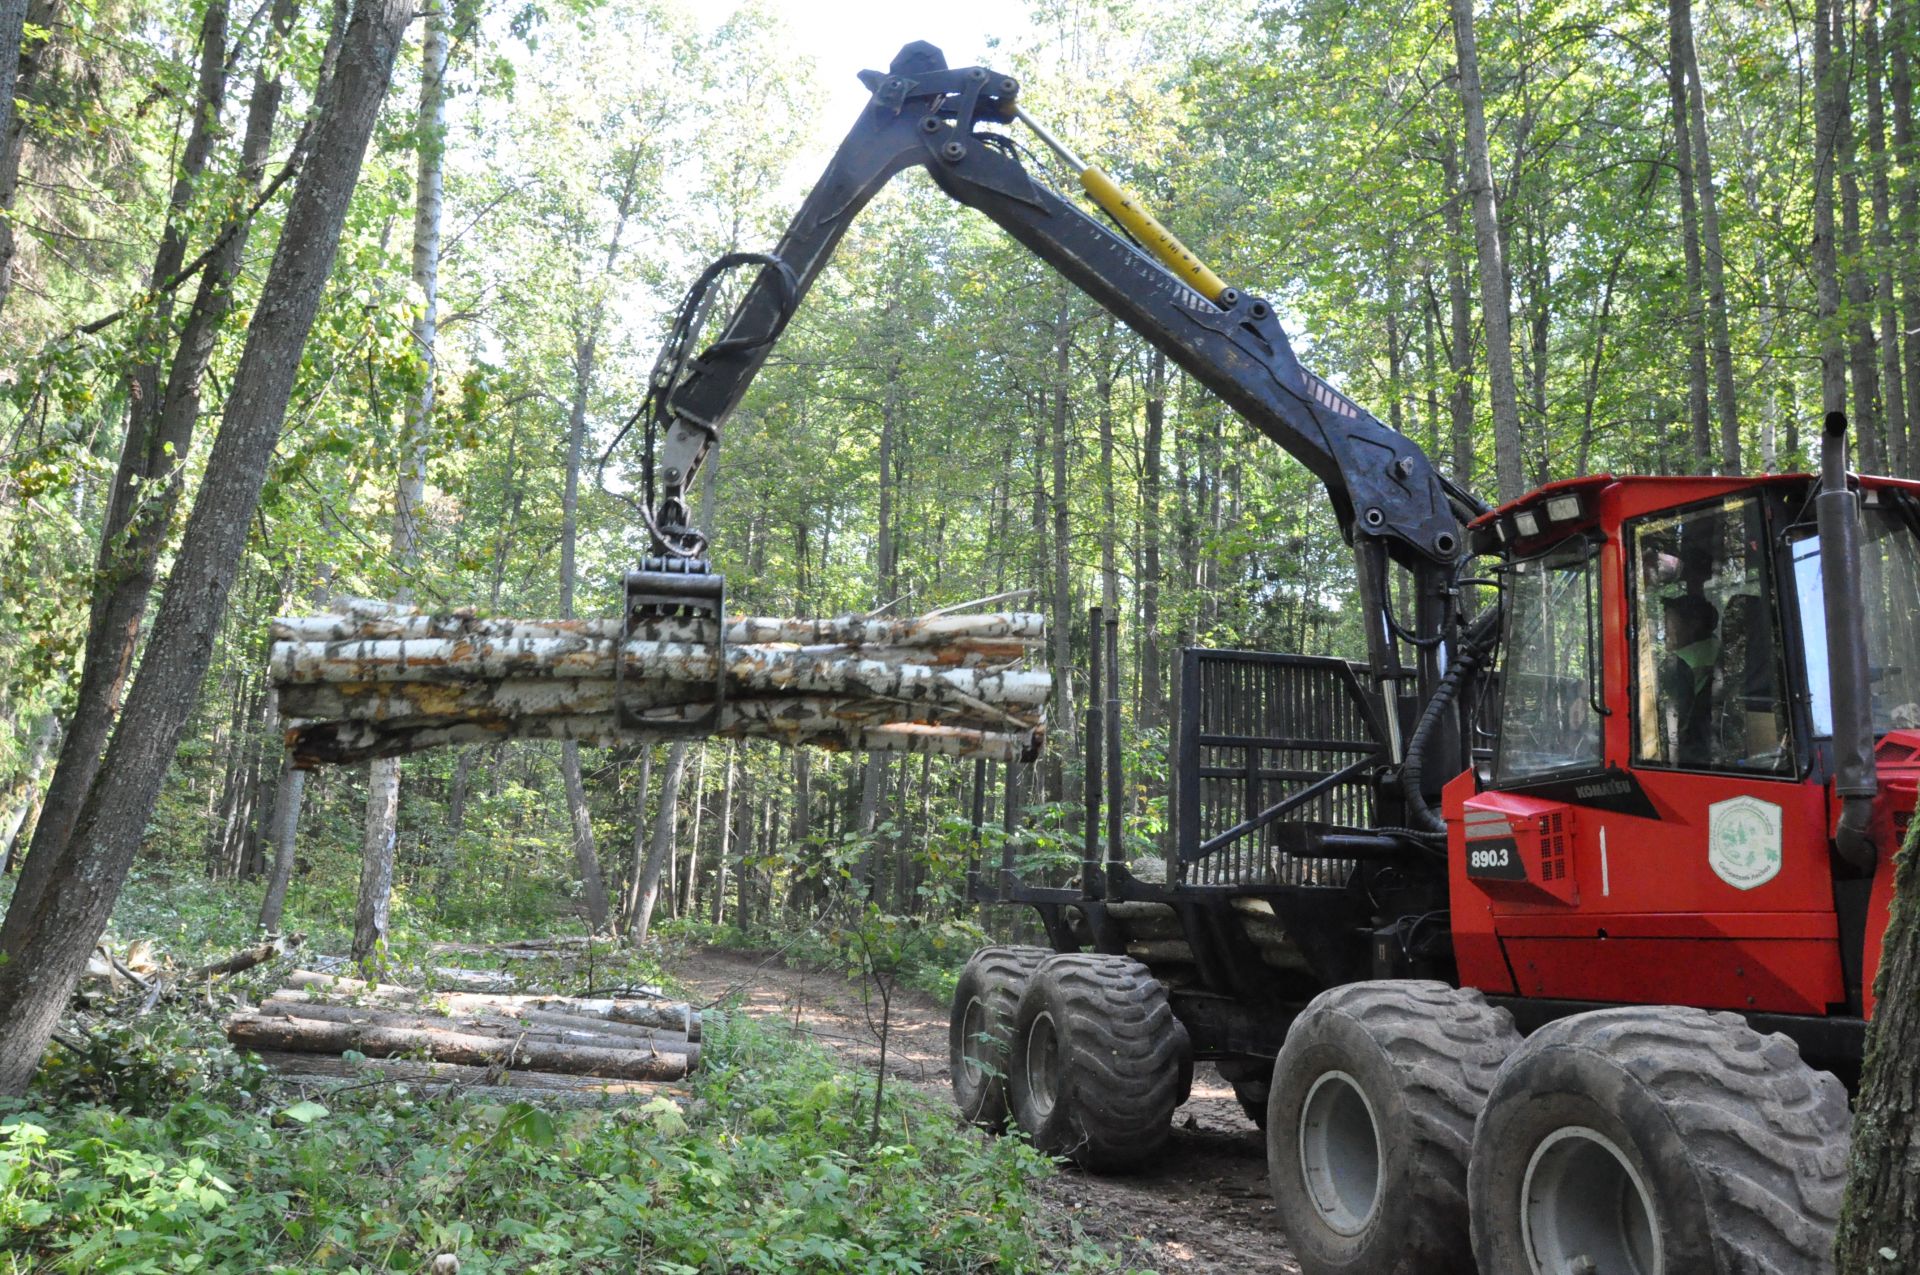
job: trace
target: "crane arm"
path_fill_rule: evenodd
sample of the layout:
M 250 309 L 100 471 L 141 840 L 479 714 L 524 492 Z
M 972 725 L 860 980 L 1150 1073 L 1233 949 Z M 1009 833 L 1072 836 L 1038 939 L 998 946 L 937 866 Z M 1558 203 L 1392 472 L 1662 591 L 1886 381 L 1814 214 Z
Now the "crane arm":
M 863 206 L 897 173 L 917 165 L 953 200 L 980 211 L 1153 345 L 1318 477 L 1358 555 L 1375 674 L 1389 680 L 1408 675 L 1392 653 L 1396 633 L 1430 647 L 1438 642 L 1448 607 L 1424 604 L 1411 632 L 1386 620 L 1384 570 L 1387 556 L 1413 570 L 1425 593 L 1440 593 L 1466 548 L 1462 524 L 1485 506 L 1443 479 L 1422 449 L 1301 365 L 1269 301 L 1226 286 L 1097 170 L 1085 167 L 1042 129 L 1037 135 L 1077 168 L 1087 192 L 1109 210 L 1127 233 L 1117 233 L 1028 173 L 1008 126 L 1022 119 L 1016 80 L 981 67 L 949 69 L 938 49 L 920 42 L 906 46 L 886 73 L 861 73 L 873 96 L 796 215 L 732 314 L 715 345 L 676 369 L 656 373 L 660 525 L 655 528 L 659 549 L 691 557 L 705 544 L 695 536 L 675 548 L 694 474 L 798 304 Z

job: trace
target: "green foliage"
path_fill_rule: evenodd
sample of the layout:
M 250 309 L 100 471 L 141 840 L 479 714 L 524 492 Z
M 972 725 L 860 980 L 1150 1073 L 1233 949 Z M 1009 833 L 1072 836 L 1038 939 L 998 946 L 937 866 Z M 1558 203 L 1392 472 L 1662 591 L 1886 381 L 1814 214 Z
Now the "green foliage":
M 456 1252 L 465 1271 L 540 1271 L 805 1272 L 1073 1271 L 1111 1269 L 1097 1252 L 1051 1233 L 1041 1222 L 1027 1184 L 1049 1166 L 1015 1139 L 984 1140 L 920 1094 L 890 1090 L 874 1142 L 870 1088 L 837 1068 L 819 1048 L 739 1016 L 715 1017 L 690 1107 L 630 1098 L 573 1110 L 428 1097 L 399 1084 L 354 1084 L 313 1099 L 195 1093 L 143 1112 L 64 1102 L 0 1116 L 0 1269 L 106 1272 L 420 1269 L 438 1252 Z
M 67 1033 L 45 1059 L 35 1081 L 36 1093 L 57 1104 L 99 1103 L 132 1113 L 153 1113 L 194 1095 L 211 1095 L 244 1101 L 256 1094 L 267 1074 L 264 1068 L 228 1049 L 217 1022 L 188 1015 L 164 1013 L 123 1021 L 111 1019 L 80 1034 Z

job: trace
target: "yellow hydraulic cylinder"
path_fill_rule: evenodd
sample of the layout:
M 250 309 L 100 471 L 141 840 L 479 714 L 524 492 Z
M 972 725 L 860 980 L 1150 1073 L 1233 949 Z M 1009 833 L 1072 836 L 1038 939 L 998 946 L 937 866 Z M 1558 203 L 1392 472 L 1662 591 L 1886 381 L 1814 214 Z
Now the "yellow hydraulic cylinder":
M 1088 164 L 1024 112 L 1016 109 L 1017 117 L 1076 172 L 1085 192 L 1176 276 L 1210 300 L 1219 303 L 1228 286 L 1179 239 L 1100 168 Z

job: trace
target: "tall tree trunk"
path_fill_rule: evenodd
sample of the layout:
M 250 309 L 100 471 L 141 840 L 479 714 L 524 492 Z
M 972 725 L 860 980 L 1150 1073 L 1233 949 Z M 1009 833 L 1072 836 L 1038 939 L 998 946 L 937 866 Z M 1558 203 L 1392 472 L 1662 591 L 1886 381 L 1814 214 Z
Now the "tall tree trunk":
M 1055 696 L 1054 705 L 1059 715 L 1058 736 L 1071 752 L 1074 735 L 1073 684 L 1070 639 L 1072 623 L 1068 473 L 1068 434 L 1070 425 L 1072 308 L 1063 296 L 1054 324 L 1054 358 L 1050 435 L 1051 473 L 1050 500 L 1052 543 L 1052 595 L 1051 618 Z M 1050 767 L 1049 781 L 1056 789 L 1060 784 L 1057 763 Z M 1054 791 L 1048 795 L 1057 799 L 1060 792 Z
M 289 760 L 284 760 L 276 789 L 272 830 L 275 853 L 259 917 L 259 926 L 268 933 L 279 933 L 285 899 L 295 858 L 298 819 L 307 773 L 292 767 Z
M 136 368 L 133 379 L 145 392 L 132 411 L 96 561 L 99 580 L 90 611 L 87 642 L 74 707 L 6 922 L 0 924 L 0 953 L 16 953 L 23 927 L 66 849 L 79 810 L 96 775 L 130 669 L 160 559 L 184 482 L 183 465 L 199 415 L 201 384 L 231 300 L 232 284 L 243 258 L 248 228 L 243 206 L 236 206 L 222 249 L 202 272 L 193 306 L 183 324 L 163 395 L 156 388 L 158 376 Z M 215 4 L 203 22 L 200 97 L 154 266 L 154 283 L 161 283 L 179 269 L 188 233 L 182 223 L 213 138 L 224 93 L 225 7 Z M 281 92 L 280 79 L 263 70 L 255 80 L 241 151 L 243 201 L 265 169 Z M 272 13 L 273 30 L 283 37 L 294 16 L 293 0 L 281 0 Z M 0 208 L 5 208 L 5 156 L 0 154 Z M 0 239 L 11 223 L 0 215 Z
M 586 438 L 589 397 L 597 360 L 598 338 L 604 315 L 604 304 L 595 297 L 579 321 L 576 337 L 573 395 L 570 405 L 568 455 L 563 492 L 561 552 L 561 601 L 563 618 L 573 618 L 575 605 L 579 479 Z M 608 897 L 600 867 L 581 770 L 578 744 L 569 740 L 561 746 L 561 767 L 568 804 L 576 866 L 594 932 L 606 931 L 610 923 Z M 608 274 L 616 263 L 638 184 L 639 148 L 629 158 L 601 271 Z
M 308 336 L 336 253 L 345 214 L 412 9 L 407 0 L 356 0 L 346 26 L 335 72 L 316 103 L 309 162 L 301 169 L 231 386 L 224 415 L 126 707 L 63 856 L 27 924 L 14 958 L 0 965 L 0 1095 L 23 1093 L 119 894 L 202 683 Z
M 1471 197 L 1487 354 L 1489 395 L 1494 419 L 1496 472 L 1499 498 L 1503 503 L 1524 493 L 1523 441 L 1518 413 L 1518 397 L 1512 359 L 1510 302 L 1475 37 L 1472 0 L 1450 0 L 1458 66 L 1458 83 L 1466 124 L 1466 185 Z
M 1546 234 L 1533 227 L 1524 237 L 1529 256 L 1528 353 L 1529 408 L 1534 432 L 1534 451 L 1536 458 L 1535 486 L 1551 481 L 1549 406 L 1550 337 L 1552 320 L 1552 261 Z
M 726 759 L 722 791 L 717 813 L 718 841 L 715 858 L 715 878 L 710 900 L 710 921 L 716 925 L 721 924 L 725 918 L 728 865 L 735 821 L 733 803 L 737 775 L 735 750 L 736 742 L 730 739 L 725 746 Z
M 0 48 L 1 75 L 7 78 L 4 95 L 7 128 L 0 132 L 0 311 L 4 310 L 16 274 L 17 246 L 13 224 L 27 134 L 27 118 L 15 108 L 16 101 L 35 105 L 44 97 L 43 74 L 53 29 L 60 14 L 60 0 L 32 0 L 21 9 L 22 23 L 10 16 L 19 0 L 8 0 L 0 11 L 0 22 L 13 27 L 13 55 L 8 58 Z M 0 42 L 8 38 L 0 29 Z M 42 34 L 28 34 L 26 28 Z
M 753 778 L 750 770 L 742 776 L 738 791 L 739 803 L 735 815 L 738 845 L 734 868 L 736 892 L 734 926 L 743 932 L 750 930 L 752 924 L 751 897 L 752 874 L 750 865 L 754 850 L 754 829 Z
M 1839 119 L 1846 109 L 1844 76 L 1836 70 L 1833 35 L 1837 7 L 1833 0 L 1815 0 L 1814 24 L 1815 124 L 1814 187 L 1814 235 L 1811 253 L 1820 330 L 1822 406 L 1824 412 L 1845 411 L 1847 382 L 1846 353 L 1840 317 L 1840 289 L 1834 204 L 1834 180 L 1838 157 Z
M 1724 474 L 1742 473 L 1743 463 L 1725 278 L 1725 266 L 1706 112 L 1690 0 L 1672 0 L 1673 49 L 1679 71 L 1684 76 L 1686 95 L 1686 123 L 1682 127 L 1688 138 L 1692 172 L 1698 196 L 1701 261 L 1704 270 L 1706 330 L 1711 343 L 1715 404 L 1719 426 L 1719 465 Z
M 1851 111 L 1855 51 L 1848 47 L 1852 28 L 1852 4 L 1833 5 L 1833 72 L 1837 79 L 1835 124 L 1836 168 L 1840 183 L 1841 231 L 1838 245 L 1846 303 L 1846 322 L 1858 467 L 1869 472 L 1885 472 L 1884 427 L 1880 411 L 1879 370 L 1876 355 L 1873 286 L 1863 245 L 1856 137 Z
M 446 127 L 447 8 L 439 5 L 426 10 L 422 46 L 422 77 L 416 121 L 416 178 L 411 277 L 424 302 L 412 326 L 413 341 L 426 370 L 419 393 L 409 407 L 401 473 L 398 481 L 391 548 L 403 582 L 396 601 L 411 600 L 410 576 L 419 556 L 419 513 L 424 500 L 425 478 L 437 375 L 437 313 Z M 400 759 L 388 758 L 371 762 L 362 855 L 362 869 L 352 949 L 353 960 L 366 961 L 386 938 L 399 805 Z
M 1886 472 L 1900 475 L 1908 471 L 1908 427 L 1901 347 L 1900 316 L 1896 299 L 1885 95 L 1882 82 L 1886 66 L 1879 29 L 1878 0 L 1868 0 L 1861 33 L 1861 62 L 1867 80 L 1868 142 L 1871 166 L 1872 254 L 1875 274 L 1879 348 L 1883 394 Z
M 620 918 L 623 930 L 631 925 L 638 907 L 639 885 L 643 875 L 648 824 L 646 814 L 651 788 L 653 749 L 650 744 L 642 744 L 640 751 L 640 770 L 634 798 L 634 828 L 631 846 L 631 863 L 621 890 Z
M 1114 429 L 1113 410 L 1115 321 L 1110 316 L 1102 329 L 1101 341 L 1096 355 L 1095 384 L 1100 445 L 1099 475 L 1102 498 L 1101 562 L 1102 566 L 1102 604 L 1108 616 L 1114 616 L 1118 606 L 1117 513 L 1114 467 Z
M 1699 224 L 1698 191 L 1694 171 L 1692 135 L 1689 120 L 1686 69 L 1691 38 L 1690 0 L 1669 0 L 1669 58 L 1667 74 L 1675 151 L 1675 174 L 1678 191 L 1684 266 L 1684 290 L 1680 316 L 1686 340 L 1688 374 L 1687 391 L 1690 448 L 1695 472 L 1711 472 L 1714 455 L 1702 291 L 1703 269 Z
M 1879 971 L 1875 984 L 1876 1007 L 1868 1035 L 1859 1093 L 1855 1103 L 1848 1176 L 1835 1244 L 1837 1275 L 1888 1275 L 1920 1269 L 1920 1229 L 1913 1224 L 1920 1208 L 1920 1069 L 1913 1065 L 1920 1048 L 1920 855 L 1911 836 L 1897 861 L 1895 897 L 1883 941 Z
M 1167 376 L 1165 355 L 1156 346 L 1147 353 L 1145 416 L 1142 457 L 1140 537 L 1142 542 L 1143 570 L 1140 584 L 1142 643 L 1142 726 L 1151 730 L 1162 722 L 1165 691 L 1160 631 L 1163 443 Z
M 1920 55 L 1920 21 L 1915 0 L 1893 0 L 1888 40 L 1891 50 L 1889 78 L 1895 161 L 1901 175 L 1897 190 L 1899 231 L 1898 235 L 1904 357 L 1904 381 L 1907 399 L 1904 417 L 1907 427 L 1906 457 L 1908 466 L 1903 477 L 1920 473 L 1920 137 L 1916 136 L 1913 97 L 1913 59 Z
M 679 793 L 685 768 L 688 745 L 684 739 L 671 743 L 663 774 L 651 841 L 638 883 L 637 904 L 629 931 L 629 942 L 635 947 L 644 946 L 658 897 L 662 871 L 668 857 L 673 854 L 677 820 Z
M 15 97 L 22 57 L 22 45 L 28 8 L 27 0 L 0 0 L 0 139 L 12 138 L 16 131 L 16 116 Z
M 1596 410 L 1600 381 L 1603 369 L 1607 331 L 1612 308 L 1614 290 L 1627 252 L 1623 245 L 1612 255 L 1603 284 L 1600 308 L 1593 324 L 1593 346 L 1586 373 L 1583 400 L 1582 425 L 1575 472 L 1582 475 L 1590 473 L 1590 459 L 1596 431 Z
M 1448 333 L 1450 446 L 1454 481 L 1470 488 L 1474 481 L 1474 414 L 1472 390 L 1472 364 L 1473 342 L 1470 287 L 1463 242 L 1465 237 L 1466 195 L 1453 138 L 1443 138 L 1439 152 L 1448 195 L 1444 213 L 1449 302 Z
M 708 750 L 704 741 L 700 744 L 691 799 L 691 814 L 686 867 L 683 875 L 682 892 L 671 914 L 676 918 L 693 914 L 695 901 L 708 755 Z
M 23 833 L 28 830 L 33 814 L 39 803 L 40 778 L 59 734 L 59 720 L 53 712 L 46 712 L 33 733 L 34 740 L 18 779 L 8 794 L 8 805 L 0 820 L 0 875 L 12 872 L 18 843 Z

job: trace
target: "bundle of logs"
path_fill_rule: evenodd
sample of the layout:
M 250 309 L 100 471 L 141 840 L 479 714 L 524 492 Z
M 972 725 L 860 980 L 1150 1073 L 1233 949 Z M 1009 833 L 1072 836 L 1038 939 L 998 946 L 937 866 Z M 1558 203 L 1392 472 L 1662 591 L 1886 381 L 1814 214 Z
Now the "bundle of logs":
M 465 613 L 433 614 L 355 600 L 332 614 L 275 620 L 272 627 L 271 672 L 295 765 L 345 764 L 454 744 L 534 737 L 605 745 L 636 734 L 689 732 L 845 749 L 926 753 L 1004 760 L 1029 759 L 1040 749 L 1051 676 L 1017 667 L 1045 641 L 1042 616 L 1021 613 L 941 614 L 898 620 L 847 617 L 825 620 L 734 618 L 723 627 L 712 619 L 674 618 L 651 621 L 622 636 L 617 620 L 536 621 L 481 619 Z
M 627 1083 L 681 1080 L 699 1064 L 701 1013 L 685 1003 L 643 997 L 598 997 L 426 991 L 301 970 L 255 1009 L 236 1013 L 227 1022 L 227 1036 L 234 1045 L 259 1052 L 283 1072 L 324 1076 L 341 1070 L 340 1056 L 351 1049 L 368 1061 L 356 1065 L 408 1079 L 474 1080 L 491 1087 L 579 1088 L 578 1077 Z

